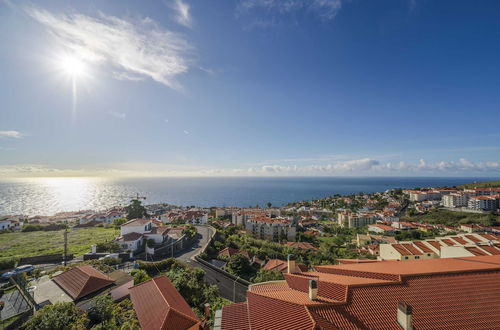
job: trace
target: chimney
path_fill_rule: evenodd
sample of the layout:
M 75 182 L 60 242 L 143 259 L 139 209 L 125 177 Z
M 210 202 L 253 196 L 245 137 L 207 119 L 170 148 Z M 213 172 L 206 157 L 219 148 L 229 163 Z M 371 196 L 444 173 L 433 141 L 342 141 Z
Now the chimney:
M 318 285 L 317 281 L 315 280 L 309 280 L 309 299 L 313 301 L 317 299 Z
M 210 316 L 210 305 L 209 303 L 205 303 L 204 306 L 204 315 L 207 320 Z
M 295 256 L 292 254 L 288 254 L 287 259 L 287 273 L 290 274 L 295 272 L 296 268 L 295 260 Z
M 404 302 L 399 302 L 398 304 L 397 317 L 398 324 L 400 325 L 403 330 L 413 330 L 412 319 L 412 307 Z

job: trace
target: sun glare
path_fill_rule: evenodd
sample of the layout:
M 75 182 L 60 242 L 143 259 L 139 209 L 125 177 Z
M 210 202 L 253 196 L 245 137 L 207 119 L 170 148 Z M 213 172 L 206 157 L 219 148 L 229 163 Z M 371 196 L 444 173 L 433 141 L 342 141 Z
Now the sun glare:
M 61 63 L 61 68 L 69 75 L 76 78 L 77 77 L 83 75 L 85 71 L 85 66 L 82 61 L 75 57 L 74 57 L 69 56 L 62 59 L 60 65 Z

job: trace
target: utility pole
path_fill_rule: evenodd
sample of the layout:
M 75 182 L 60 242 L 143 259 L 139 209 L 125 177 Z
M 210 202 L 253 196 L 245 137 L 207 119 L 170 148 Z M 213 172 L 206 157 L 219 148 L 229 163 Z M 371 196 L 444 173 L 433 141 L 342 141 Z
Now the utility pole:
M 67 264 L 67 236 L 68 234 L 67 223 L 65 228 L 64 235 L 64 250 L 63 261 L 63 265 L 66 266 Z

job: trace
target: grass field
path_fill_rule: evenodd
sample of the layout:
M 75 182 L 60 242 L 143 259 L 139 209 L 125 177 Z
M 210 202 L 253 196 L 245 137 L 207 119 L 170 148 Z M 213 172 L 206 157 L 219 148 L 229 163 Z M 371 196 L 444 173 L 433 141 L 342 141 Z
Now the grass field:
M 500 180 L 495 180 L 497 181 L 489 181 L 485 182 L 471 183 L 458 186 L 460 188 L 468 189 L 471 188 L 496 188 L 500 187 Z
M 45 231 L 23 232 L 17 232 L 0 234 L 0 258 L 24 257 L 48 254 L 62 253 L 64 244 L 64 230 L 58 231 Z M 68 253 L 73 254 L 76 256 L 89 252 L 92 244 L 113 240 L 118 234 L 118 230 L 110 228 L 95 227 L 93 228 L 83 228 L 76 230 L 70 229 L 68 233 Z
M 408 221 L 425 222 L 435 224 L 440 224 L 454 226 L 461 224 L 472 223 L 487 225 L 493 225 L 500 222 L 500 216 L 495 216 L 488 214 L 478 214 L 462 212 L 458 212 L 446 210 L 433 210 L 426 214 L 412 216 L 410 217 L 407 216 L 402 218 L 403 221 Z

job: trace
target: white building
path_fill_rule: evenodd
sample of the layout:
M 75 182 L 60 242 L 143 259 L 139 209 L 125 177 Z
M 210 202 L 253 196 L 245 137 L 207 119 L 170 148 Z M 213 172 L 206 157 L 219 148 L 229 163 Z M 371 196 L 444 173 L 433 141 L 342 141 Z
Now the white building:
M 463 193 L 453 193 L 455 194 L 444 195 L 442 199 L 441 200 L 443 204 L 444 207 L 462 207 L 466 206 L 469 201 L 469 194 Z
M 500 195 L 481 195 L 479 196 L 475 196 L 470 198 L 468 202 L 468 208 L 476 210 L 489 211 L 499 209 Z
M 288 241 L 295 241 L 296 235 L 296 227 L 292 220 L 287 219 L 283 218 L 271 218 L 264 216 L 256 217 L 250 218 L 246 221 L 245 228 L 246 230 L 254 235 L 259 238 L 274 241 L 279 241 L 285 237 Z

